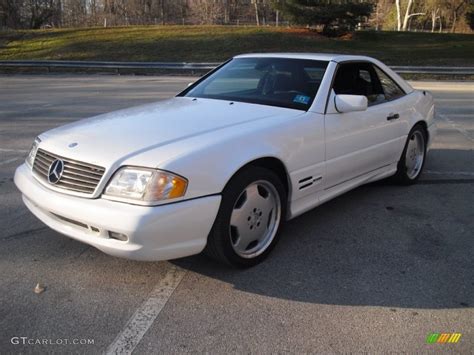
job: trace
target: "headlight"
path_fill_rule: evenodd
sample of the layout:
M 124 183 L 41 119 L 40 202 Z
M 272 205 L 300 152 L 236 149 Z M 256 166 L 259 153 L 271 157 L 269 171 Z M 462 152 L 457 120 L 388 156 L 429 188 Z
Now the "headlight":
M 30 151 L 26 159 L 26 163 L 32 168 L 35 158 L 39 145 L 39 143 L 42 141 L 37 137 L 33 143 L 31 147 Z
M 106 188 L 105 195 L 111 197 L 141 201 L 147 203 L 151 203 L 176 198 L 183 196 L 186 190 L 188 182 L 184 178 L 168 172 L 152 169 L 143 168 L 125 167 L 116 172 Z

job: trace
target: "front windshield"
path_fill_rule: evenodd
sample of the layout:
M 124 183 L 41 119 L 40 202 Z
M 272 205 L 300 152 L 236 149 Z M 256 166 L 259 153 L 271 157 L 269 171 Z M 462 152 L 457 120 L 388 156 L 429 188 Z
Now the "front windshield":
M 235 58 L 208 76 L 198 82 L 183 92 L 179 96 L 225 100 L 260 104 L 304 110 L 308 110 L 316 95 L 328 63 L 327 61 L 264 57 L 257 58 Z

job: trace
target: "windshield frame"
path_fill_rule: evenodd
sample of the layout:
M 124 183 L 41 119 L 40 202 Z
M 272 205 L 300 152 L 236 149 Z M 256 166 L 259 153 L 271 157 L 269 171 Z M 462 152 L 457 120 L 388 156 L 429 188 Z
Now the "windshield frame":
M 320 60 L 304 58 L 298 58 L 279 56 L 277 57 L 255 56 L 249 57 L 235 57 L 228 60 L 215 68 L 194 82 L 176 96 L 177 97 L 185 97 L 201 99 L 220 100 L 224 101 L 239 102 L 284 108 L 298 110 L 306 112 L 310 110 L 320 92 L 321 87 L 328 70 L 330 62 L 329 60 Z M 187 95 L 203 82 L 208 79 L 230 63 L 237 60 L 256 59 L 272 59 L 270 58 L 294 61 L 309 62 L 315 62 L 321 64 L 321 67 L 324 71 L 321 76 L 321 80 L 317 89 L 314 93 L 314 95 L 304 108 L 295 104 L 290 104 L 283 102 L 269 100 L 264 102 L 260 99 L 243 98 L 233 97 L 221 95 L 212 97 L 212 95 L 201 96 Z

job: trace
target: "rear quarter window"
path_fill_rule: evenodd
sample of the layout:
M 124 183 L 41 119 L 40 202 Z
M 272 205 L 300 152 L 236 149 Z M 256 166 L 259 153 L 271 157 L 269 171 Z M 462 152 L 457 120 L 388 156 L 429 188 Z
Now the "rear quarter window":
M 397 99 L 404 96 L 405 92 L 399 87 L 397 83 L 386 74 L 379 68 L 376 66 L 374 66 L 376 72 L 382 86 L 386 100 L 389 101 Z

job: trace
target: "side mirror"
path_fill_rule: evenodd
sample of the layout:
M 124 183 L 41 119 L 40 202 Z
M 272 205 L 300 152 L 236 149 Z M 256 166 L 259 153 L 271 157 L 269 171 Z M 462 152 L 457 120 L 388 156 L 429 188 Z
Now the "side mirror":
M 335 95 L 335 106 L 336 110 L 340 113 L 346 113 L 350 112 L 363 111 L 367 110 L 368 105 L 368 101 L 366 96 L 358 95 Z

